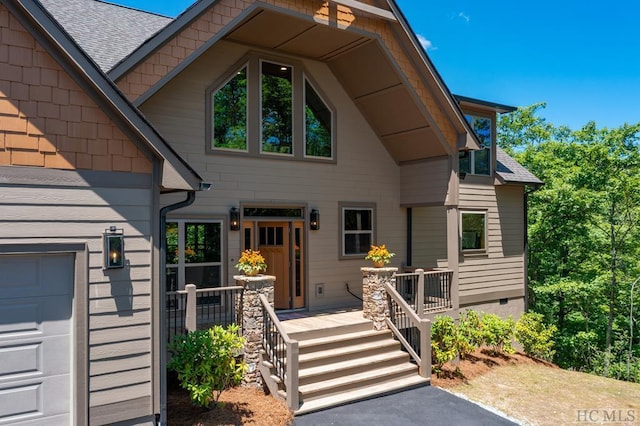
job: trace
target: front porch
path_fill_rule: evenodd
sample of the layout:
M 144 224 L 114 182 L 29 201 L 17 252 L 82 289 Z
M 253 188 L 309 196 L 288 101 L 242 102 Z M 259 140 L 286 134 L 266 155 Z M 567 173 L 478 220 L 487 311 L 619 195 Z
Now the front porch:
M 396 268 L 363 268 L 363 306 L 358 308 L 311 312 L 296 311 L 276 312 L 273 308 L 272 289 L 263 293 L 241 286 L 201 290 L 190 287 L 188 291 L 171 293 L 167 304 L 169 333 L 178 333 L 219 323 L 224 325 L 236 321 L 246 334 L 246 323 L 259 327 L 258 354 L 251 356 L 250 369 L 273 395 L 283 398 L 294 412 L 300 414 L 375 396 L 429 384 L 431 371 L 430 361 L 430 320 L 433 316 L 453 309 L 451 293 L 452 270 L 415 270 L 399 274 Z M 249 302 L 251 309 L 243 308 Z M 256 309 L 256 298 L 260 308 Z

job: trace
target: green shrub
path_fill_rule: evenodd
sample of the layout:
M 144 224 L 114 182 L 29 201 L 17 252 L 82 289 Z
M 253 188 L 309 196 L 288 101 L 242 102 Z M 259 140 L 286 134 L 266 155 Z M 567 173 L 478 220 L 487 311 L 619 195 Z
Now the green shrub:
M 451 317 L 445 316 L 437 316 L 432 323 L 431 330 L 431 346 L 433 369 L 439 374 L 443 365 L 447 362 L 455 359 L 458 354 L 459 344 L 459 335 L 457 327 Z
M 502 352 L 507 353 L 514 353 L 515 351 L 511 345 L 512 340 L 514 336 L 514 322 L 512 318 L 503 319 L 495 314 L 485 314 L 482 316 L 481 327 L 483 340 L 486 345 L 491 347 L 494 353 L 498 353 Z
M 480 346 L 483 344 L 483 340 L 480 315 L 475 310 L 467 310 L 460 314 L 458 326 L 459 334 L 458 350 L 461 358 L 465 358 L 469 354 L 475 351 Z
M 549 360 L 551 360 L 556 351 L 552 349 L 555 343 L 552 338 L 557 329 L 556 325 L 545 325 L 543 322 L 543 315 L 538 313 L 530 312 L 522 315 L 515 325 L 515 335 L 516 339 L 523 347 L 525 353 L 533 357 Z
M 215 326 L 208 330 L 199 330 L 175 337 L 169 348 L 172 354 L 172 361 L 167 365 L 169 369 L 176 372 L 182 387 L 188 390 L 193 404 L 200 407 L 209 408 L 214 401 L 218 401 L 222 392 L 230 387 L 240 384 L 246 368 L 245 363 L 239 358 L 245 343 L 245 339 L 237 334 L 239 329 L 237 325 L 231 325 L 226 329 L 220 326 Z

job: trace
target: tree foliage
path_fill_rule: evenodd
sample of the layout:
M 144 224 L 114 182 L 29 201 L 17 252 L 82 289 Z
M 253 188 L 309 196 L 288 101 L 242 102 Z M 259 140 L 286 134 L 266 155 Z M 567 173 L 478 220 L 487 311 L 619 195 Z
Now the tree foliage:
M 591 121 L 578 130 L 555 126 L 537 115 L 546 105 L 536 104 L 500 117 L 498 125 L 498 143 L 546 184 L 529 195 L 529 274 L 531 290 L 530 308 L 558 327 L 555 361 L 564 367 L 593 372 L 604 375 L 620 377 L 621 367 L 626 372 L 627 360 L 637 361 L 640 350 L 638 339 L 630 343 L 630 298 L 639 296 L 630 294 L 631 283 L 640 275 L 640 159 L 640 124 L 625 124 L 615 129 L 599 128 Z M 639 335 L 636 323 L 634 337 Z M 630 372 L 628 380 L 634 380 Z

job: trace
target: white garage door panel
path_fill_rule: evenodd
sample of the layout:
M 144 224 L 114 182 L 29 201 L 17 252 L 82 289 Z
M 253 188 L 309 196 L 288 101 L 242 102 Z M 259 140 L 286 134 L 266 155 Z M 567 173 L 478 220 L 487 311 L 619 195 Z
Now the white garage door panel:
M 72 317 L 74 257 L 67 254 L 39 255 L 0 255 L 0 425 L 69 425 L 71 402 Z
M 71 350 L 68 336 L 53 336 L 40 339 L 28 339 L 13 345 L 0 345 L 0 386 L 7 382 L 42 376 L 69 374 L 70 370 L 69 354 Z
M 28 337 L 59 335 L 68 335 L 70 331 L 69 321 L 72 310 L 72 302 L 71 295 L 63 296 L 37 297 L 26 298 L 0 299 L 0 344 L 9 339 Z
M 17 255 L 0 256 L 0 291 L 3 298 L 54 295 L 69 295 L 72 289 L 68 284 L 72 281 L 73 273 L 73 257 L 69 255 L 24 256 Z
M 68 379 L 63 376 L 54 376 L 37 381 L 26 381 L 22 384 L 9 387 L 0 387 L 0 425 L 18 424 L 22 425 L 24 421 L 29 420 L 41 425 L 60 424 L 68 424 L 70 402 L 68 388 Z M 67 418 L 66 422 L 52 423 L 50 417 L 61 416 L 60 420 Z

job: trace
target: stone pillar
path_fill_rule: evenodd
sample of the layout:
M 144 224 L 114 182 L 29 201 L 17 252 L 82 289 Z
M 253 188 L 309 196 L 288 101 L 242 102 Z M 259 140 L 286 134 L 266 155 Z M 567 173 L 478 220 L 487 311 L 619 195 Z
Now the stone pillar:
M 259 369 L 260 352 L 262 348 L 263 328 L 263 312 L 262 305 L 259 299 L 259 294 L 264 294 L 272 307 L 274 302 L 274 288 L 275 276 L 265 275 L 251 276 L 239 275 L 234 277 L 238 285 L 244 287 L 241 310 L 242 326 L 242 335 L 246 340 L 244 360 L 248 367 L 247 373 L 244 375 L 243 384 L 249 386 L 262 386 L 262 381 Z
M 393 285 L 394 281 L 393 275 L 399 270 L 395 267 L 386 267 L 380 268 L 362 267 L 361 271 L 363 275 L 363 314 L 364 318 L 372 320 L 374 329 L 378 331 L 387 329 L 386 318 L 389 318 L 389 310 L 387 298 L 387 293 L 384 284 L 388 283 Z

